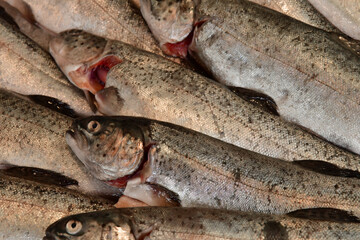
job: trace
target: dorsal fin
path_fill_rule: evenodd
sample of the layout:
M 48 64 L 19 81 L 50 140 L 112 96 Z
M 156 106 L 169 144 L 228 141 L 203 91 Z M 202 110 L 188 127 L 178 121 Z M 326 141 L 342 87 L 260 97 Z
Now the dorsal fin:
M 348 169 L 343 169 L 333 164 L 322 161 L 316 160 L 301 160 L 299 161 L 294 161 L 294 165 L 295 164 L 309 170 L 323 174 L 333 176 L 343 177 L 352 178 L 356 178 L 360 179 L 360 173 L 357 171 L 352 170 Z
M 326 208 L 311 208 L 309 209 L 302 209 L 291 212 L 287 214 L 288 216 L 297 218 L 322 221 L 327 221 L 343 223 L 360 223 L 360 219 L 347 211 L 338 209 Z
M 227 87 L 238 96 L 247 101 L 257 106 L 262 108 L 262 109 L 275 115 L 279 116 L 279 114 L 277 110 L 278 108 L 274 100 L 269 96 L 265 94 L 254 91 L 251 90 L 238 87 Z
M 29 95 L 25 97 L 27 97 L 32 101 L 38 104 L 46 107 L 50 109 L 63 114 L 71 117 L 74 118 L 78 117 L 78 116 L 75 112 L 70 106 L 69 104 L 65 103 L 60 100 L 48 96 L 40 95 Z
M 36 168 L 15 166 L 6 169 L 0 170 L 1 173 L 5 175 L 10 176 L 16 177 L 29 180 L 36 182 L 42 183 L 59 186 L 63 186 L 78 185 L 77 181 L 58 173 L 48 170 Z

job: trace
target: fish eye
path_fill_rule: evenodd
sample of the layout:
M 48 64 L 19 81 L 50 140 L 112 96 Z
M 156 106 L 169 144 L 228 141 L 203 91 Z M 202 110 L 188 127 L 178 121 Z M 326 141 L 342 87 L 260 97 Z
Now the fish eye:
M 82 223 L 80 221 L 74 220 L 69 220 L 66 225 L 66 229 L 67 233 L 72 235 L 76 234 L 80 232 L 82 228 Z
M 87 127 L 89 131 L 95 133 L 93 132 L 97 132 L 99 131 L 101 126 L 99 122 L 97 121 L 93 121 L 95 120 L 91 121 L 90 121 L 87 126 Z

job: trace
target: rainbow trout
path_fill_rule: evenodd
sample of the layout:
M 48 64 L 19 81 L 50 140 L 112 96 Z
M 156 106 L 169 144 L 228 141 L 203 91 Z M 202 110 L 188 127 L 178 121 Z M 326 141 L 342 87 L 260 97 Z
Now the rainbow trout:
M 73 214 L 113 208 L 112 202 L 99 198 L 85 196 L 71 190 L 48 185 L 35 183 L 31 181 L 0 175 L 0 239 L 13 240 L 36 240 L 41 239 L 45 230 L 48 225 L 57 220 L 68 215 Z
M 43 50 L 34 42 L 19 31 L 14 23 L 11 23 L 11 18 L 4 13 L 0 8 L 1 15 L 0 20 L 0 88 L 19 93 L 26 96 L 34 101 L 39 98 L 48 98 L 52 105 L 47 104 L 48 108 L 56 104 L 66 106 L 68 110 L 66 113 L 72 116 L 80 115 L 83 116 L 88 116 L 93 114 L 82 92 L 72 86 L 63 74 L 58 68 L 50 55 Z
M 286 213 L 304 208 L 333 208 L 347 211 L 360 217 L 360 173 L 338 169 L 326 163 L 315 161 L 287 162 L 261 155 L 257 153 L 245 150 L 210 137 L 172 124 L 131 117 L 93 117 L 76 120 L 71 130 L 67 131 L 66 138 L 67 143 L 85 166 L 96 178 L 123 189 L 123 193 L 126 198 L 132 198 L 151 206 L 161 206 L 206 207 L 279 214 Z
M 360 124 L 357 117 L 360 113 L 360 58 L 353 48 L 354 41 L 342 35 L 327 32 L 295 20 L 289 17 L 244 0 L 229 0 L 221 2 L 213 0 L 202 0 L 196 7 L 192 20 L 197 26 L 193 33 L 193 39 L 189 48 L 192 55 L 220 82 L 229 86 L 248 89 L 268 95 L 275 102 L 279 115 L 286 120 L 298 124 L 333 143 L 356 153 L 360 155 Z M 149 23 L 150 28 L 156 28 L 152 32 L 163 31 L 161 36 L 165 39 L 166 28 L 168 21 L 161 21 Z M 180 30 L 188 26 L 190 20 L 184 20 L 179 18 L 174 21 Z M 160 8 L 154 3 L 152 13 L 169 15 L 165 7 Z M 181 2 L 175 11 L 182 11 L 188 4 Z M 150 14 L 148 8 L 142 11 Z
M 263 239 L 267 240 L 274 239 L 282 240 L 301 239 L 327 240 L 336 239 L 358 239 L 360 232 L 360 226 L 356 221 L 348 223 L 331 222 L 340 217 L 337 212 L 329 209 L 302 210 L 288 215 L 276 216 L 240 212 L 198 208 L 152 208 L 140 208 L 108 210 L 68 216 L 54 223 L 47 228 L 46 235 L 42 240 L 56 240 L 71 239 L 78 240 L 82 239 L 91 240 L 109 239 L 118 240 L 156 239 L 160 240 L 177 239 L 217 240 L 224 239 Z M 320 217 L 314 220 L 298 218 L 304 212 L 304 216 L 313 214 Z
M 111 195 L 117 193 L 116 189 L 110 188 L 90 175 L 82 165 L 77 160 L 68 147 L 65 140 L 65 131 L 72 125 L 72 118 L 70 118 L 41 106 L 23 100 L 0 90 L 0 121 L 2 125 L 0 132 L 0 143 L 1 147 L 0 156 L 0 165 L 5 168 L 12 166 L 17 166 L 37 168 L 53 171 L 61 174 L 77 181 L 79 185 L 74 185 L 68 186 L 84 193 L 90 193 L 98 195 Z
M 104 39 L 79 30 L 72 30 L 63 33 L 51 42 L 51 51 L 59 66 L 72 82 L 80 88 L 94 93 L 98 110 L 104 114 L 109 115 L 140 116 L 146 118 L 169 122 L 197 131 L 243 148 L 273 157 L 288 160 L 320 160 L 330 162 L 342 168 L 347 168 L 359 171 L 359 156 L 352 154 L 330 144 L 285 121 L 258 108 L 240 98 L 223 86 L 190 70 L 156 55 L 140 50 L 120 42 Z

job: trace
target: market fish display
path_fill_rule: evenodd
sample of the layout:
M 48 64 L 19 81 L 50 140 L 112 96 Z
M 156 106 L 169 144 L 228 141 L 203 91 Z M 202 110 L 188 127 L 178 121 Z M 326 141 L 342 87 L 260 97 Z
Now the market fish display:
M 97 195 L 111 195 L 117 193 L 116 189 L 110 188 L 90 175 L 67 146 L 64 135 L 66 130 L 72 125 L 72 119 L 56 112 L 13 96 L 3 91 L 0 91 L 0 119 L 1 123 L 0 136 L 0 144 L 1 148 L 0 155 L 0 166 L 5 167 L 18 166 L 38 168 L 54 171 L 73 179 L 78 182 L 78 186 L 68 186 L 85 193 L 91 193 Z
M 97 178 L 122 189 L 125 196 L 145 203 L 151 206 L 160 206 L 207 207 L 277 214 L 282 214 L 304 208 L 334 208 L 350 212 L 356 216 L 360 216 L 360 182 L 359 175 L 352 177 L 344 178 L 342 173 L 334 171 L 332 176 L 319 173 L 312 171 L 316 168 L 324 173 L 330 172 L 334 168 L 327 169 L 328 165 L 317 162 L 317 167 L 307 165 L 306 161 L 292 163 L 268 157 L 236 147 L 205 135 L 167 123 L 152 121 L 142 118 L 120 117 L 99 117 L 95 116 L 75 121 L 71 130 L 67 131 L 66 138 L 68 144 L 81 161 L 93 175 Z M 310 170 L 305 170 L 306 165 Z
M 340 31 L 336 28 L 311 5 L 308 0 L 250 0 L 250 1 L 261 5 L 287 15 L 293 18 L 313 26 L 330 32 L 338 32 Z
M 100 112 L 107 115 L 140 116 L 146 118 L 173 123 L 208 135 L 243 148 L 273 157 L 288 160 L 320 160 L 332 163 L 340 167 L 359 171 L 359 156 L 343 150 L 316 137 L 297 127 L 282 120 L 278 117 L 264 111 L 243 100 L 221 85 L 161 57 L 135 48 L 126 44 L 101 38 L 79 30 L 72 30 L 63 33 L 51 42 L 51 52 L 60 67 L 72 82 L 79 87 L 95 94 L 96 104 Z
M 314 7 L 326 17 L 329 21 L 346 34 L 351 37 L 355 39 L 360 40 L 360 2 L 357 0 L 308 0 Z
M 231 0 L 221 3 L 210 0 L 205 0 L 196 6 L 196 15 L 195 22 L 205 21 L 201 26 L 196 27 L 193 40 L 190 46 L 191 53 L 201 64 L 207 68 L 218 81 L 229 86 L 251 89 L 270 96 L 276 103 L 280 116 L 289 121 L 300 125 L 331 142 L 359 154 L 360 150 L 360 137 L 358 116 L 360 112 L 360 100 L 359 96 L 360 88 L 360 57 L 352 50 L 346 37 L 333 33 L 329 33 L 295 20 L 284 15 L 267 9 L 247 1 Z M 182 26 L 187 26 L 187 22 L 183 22 Z M 200 20 L 203 16 L 207 19 Z M 162 26 L 159 22 L 156 26 Z
M 99 210 L 103 210 L 112 208 L 112 202 L 99 198 L 85 196 L 70 190 L 58 187 L 42 184 L 35 183 L 27 180 L 0 175 L 0 239 L 13 240 L 37 240 L 42 238 L 47 227 L 53 222 L 61 218 L 71 214 L 81 213 Z
M 93 114 L 82 92 L 72 86 L 63 74 L 58 68 L 50 55 L 43 50 L 34 42 L 23 34 L 17 29 L 16 25 L 12 24 L 5 20 L 10 18 L 1 10 L 0 25 L 0 88 L 15 92 L 29 96 L 32 100 L 38 98 L 51 97 L 47 100 L 59 105 L 66 105 L 69 110 L 67 113 L 73 116 L 77 115 L 88 116 Z
M 200 240 L 221 239 L 277 239 L 282 240 L 289 239 L 312 239 L 317 240 L 324 239 L 328 240 L 335 239 L 358 239 L 360 232 L 360 225 L 357 223 L 345 223 L 331 222 L 334 218 L 323 221 L 309 220 L 286 216 L 276 216 L 264 215 L 234 211 L 221 211 L 212 209 L 196 208 L 132 208 L 126 209 L 107 210 L 69 216 L 62 219 L 52 224 L 46 231 L 46 236 L 43 240 L 78 239 L 94 240 L 107 239 L 117 240 L 124 239 L 134 240 L 141 239 L 156 239 L 160 240 L 177 239 L 196 239 Z M 331 209 L 325 209 L 329 212 L 328 219 L 331 215 Z M 316 213 L 317 209 L 312 211 Z M 336 211 L 332 214 L 336 215 Z

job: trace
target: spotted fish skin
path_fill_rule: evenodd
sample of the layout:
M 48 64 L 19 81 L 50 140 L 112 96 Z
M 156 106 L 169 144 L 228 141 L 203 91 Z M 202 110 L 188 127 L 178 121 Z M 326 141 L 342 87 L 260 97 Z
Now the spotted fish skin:
M 115 180 L 119 177 L 125 177 L 127 183 L 124 187 L 123 195 L 142 201 L 149 205 L 157 204 L 154 200 L 154 196 L 163 196 L 159 194 L 151 195 L 145 193 L 160 191 L 149 186 L 160 186 L 173 193 L 171 196 L 184 207 L 207 207 L 280 214 L 304 208 L 334 208 L 348 211 L 360 216 L 360 194 L 357 190 L 360 185 L 360 180 L 356 178 L 344 178 L 336 176 L 329 176 L 305 169 L 292 163 L 268 157 L 246 150 L 199 133 L 166 123 L 139 118 L 121 117 L 91 117 L 75 121 L 72 132 L 66 134 L 68 144 L 88 169 L 96 178 L 104 180 Z M 113 176 L 109 171 L 116 161 L 120 166 L 123 161 L 127 161 L 128 156 L 122 157 L 116 154 L 112 154 L 112 147 L 117 146 L 116 136 L 123 138 L 125 132 L 131 135 L 126 144 L 140 140 L 143 146 L 151 146 L 147 153 L 144 147 L 145 163 L 137 163 L 137 170 L 124 173 L 120 176 Z M 103 144 L 107 144 L 108 151 L 97 154 Z M 97 128 L 94 132 L 91 126 L 94 122 Z M 121 129 L 121 131 L 111 131 L 110 128 Z M 132 148 L 128 148 L 127 153 L 132 154 Z
M 228 0 L 226 4 L 218 5 L 216 1 L 201 1 L 197 9 L 200 16 L 214 16 L 195 31 L 193 41 L 189 48 L 193 56 L 211 72 L 216 80 L 228 86 L 250 89 L 270 96 L 276 103 L 279 115 L 286 120 L 302 126 L 329 141 L 339 146 L 358 154 L 360 153 L 360 141 L 358 116 L 360 112 L 360 100 L 359 96 L 360 88 L 360 59 L 355 46 L 351 47 L 346 37 L 318 29 L 252 3 L 246 1 Z M 235 21 L 233 16 L 237 16 Z
M 213 240 L 226 239 L 262 239 L 267 240 L 276 239 L 280 240 L 303 239 L 326 239 L 328 240 L 341 238 L 344 239 L 357 239 L 360 232 L 358 223 L 338 223 L 327 221 L 318 221 L 294 218 L 289 217 L 285 215 L 281 216 L 274 216 L 234 211 L 229 211 L 199 208 L 152 208 L 140 208 L 108 210 L 83 214 L 73 215 L 59 220 L 47 228 L 45 240 L 56 240 L 61 239 L 60 234 L 68 239 L 79 240 L 83 239 L 94 240 L 98 240 L 105 236 L 110 237 L 115 240 L 126 239 L 141 239 L 145 236 L 150 239 L 209 239 Z M 69 234 L 66 229 L 66 226 L 69 221 L 80 225 L 81 233 L 75 234 Z
M 101 198 L 86 196 L 72 190 L 38 183 L 18 178 L 5 176 L 0 174 L 0 238 L 12 240 L 19 239 L 28 239 L 30 240 L 41 239 L 45 230 L 48 225 L 57 220 L 70 214 L 82 213 L 86 212 L 109 209 L 113 208 L 112 203 Z
M 0 18 L 0 88 L 26 95 L 39 95 L 51 97 L 68 105 L 76 115 L 85 116 L 89 116 L 93 114 L 82 92 L 72 86 L 63 74 L 58 68 L 56 64 L 49 54 L 42 49 L 34 42 L 21 33 L 15 26 L 10 24 L 3 19 L 5 18 Z
M 77 161 L 76 157 L 67 146 L 64 135 L 66 130 L 71 126 L 73 119 L 39 105 L 25 101 L 12 95 L 4 91 L 0 91 L 0 118 L 2 125 L 0 132 L 0 145 L 2 146 L 0 154 L 0 166 L 17 166 L 39 168 L 56 172 L 78 181 L 78 186 L 70 186 L 83 193 L 90 193 L 96 195 L 110 195 L 118 193 L 117 189 L 110 188 L 103 183 L 92 177 L 81 164 Z
M 68 76 L 77 69 L 88 68 L 102 62 L 105 57 L 113 56 L 121 62 L 110 69 L 106 76 L 104 89 L 94 92 L 98 110 L 105 115 L 137 116 L 161 121 L 165 121 L 197 131 L 243 148 L 269 156 L 289 161 L 314 159 L 332 163 L 340 167 L 358 171 L 360 161 L 358 156 L 335 146 L 318 138 L 298 127 L 264 111 L 241 99 L 222 85 L 161 57 L 120 42 L 103 39 L 106 43 L 103 52 L 99 51 L 91 57 L 85 54 L 82 62 L 76 53 L 97 47 L 90 40 L 79 46 L 77 50 L 73 52 L 65 37 L 57 40 L 53 47 L 53 55 L 59 65 Z M 82 88 L 83 84 L 91 82 L 85 74 L 71 80 L 79 83 L 78 87 Z M 88 33 L 79 31 L 70 42 L 74 41 L 82 35 L 91 35 Z M 67 49 L 67 51 L 56 51 L 56 49 Z M 76 63 L 69 60 L 79 58 Z
M 250 1 L 266 7 L 282 13 L 303 22 L 318 28 L 325 30 L 329 32 L 335 32 L 340 33 L 340 31 L 333 25 L 323 16 L 310 4 L 308 0 L 250 0 Z

